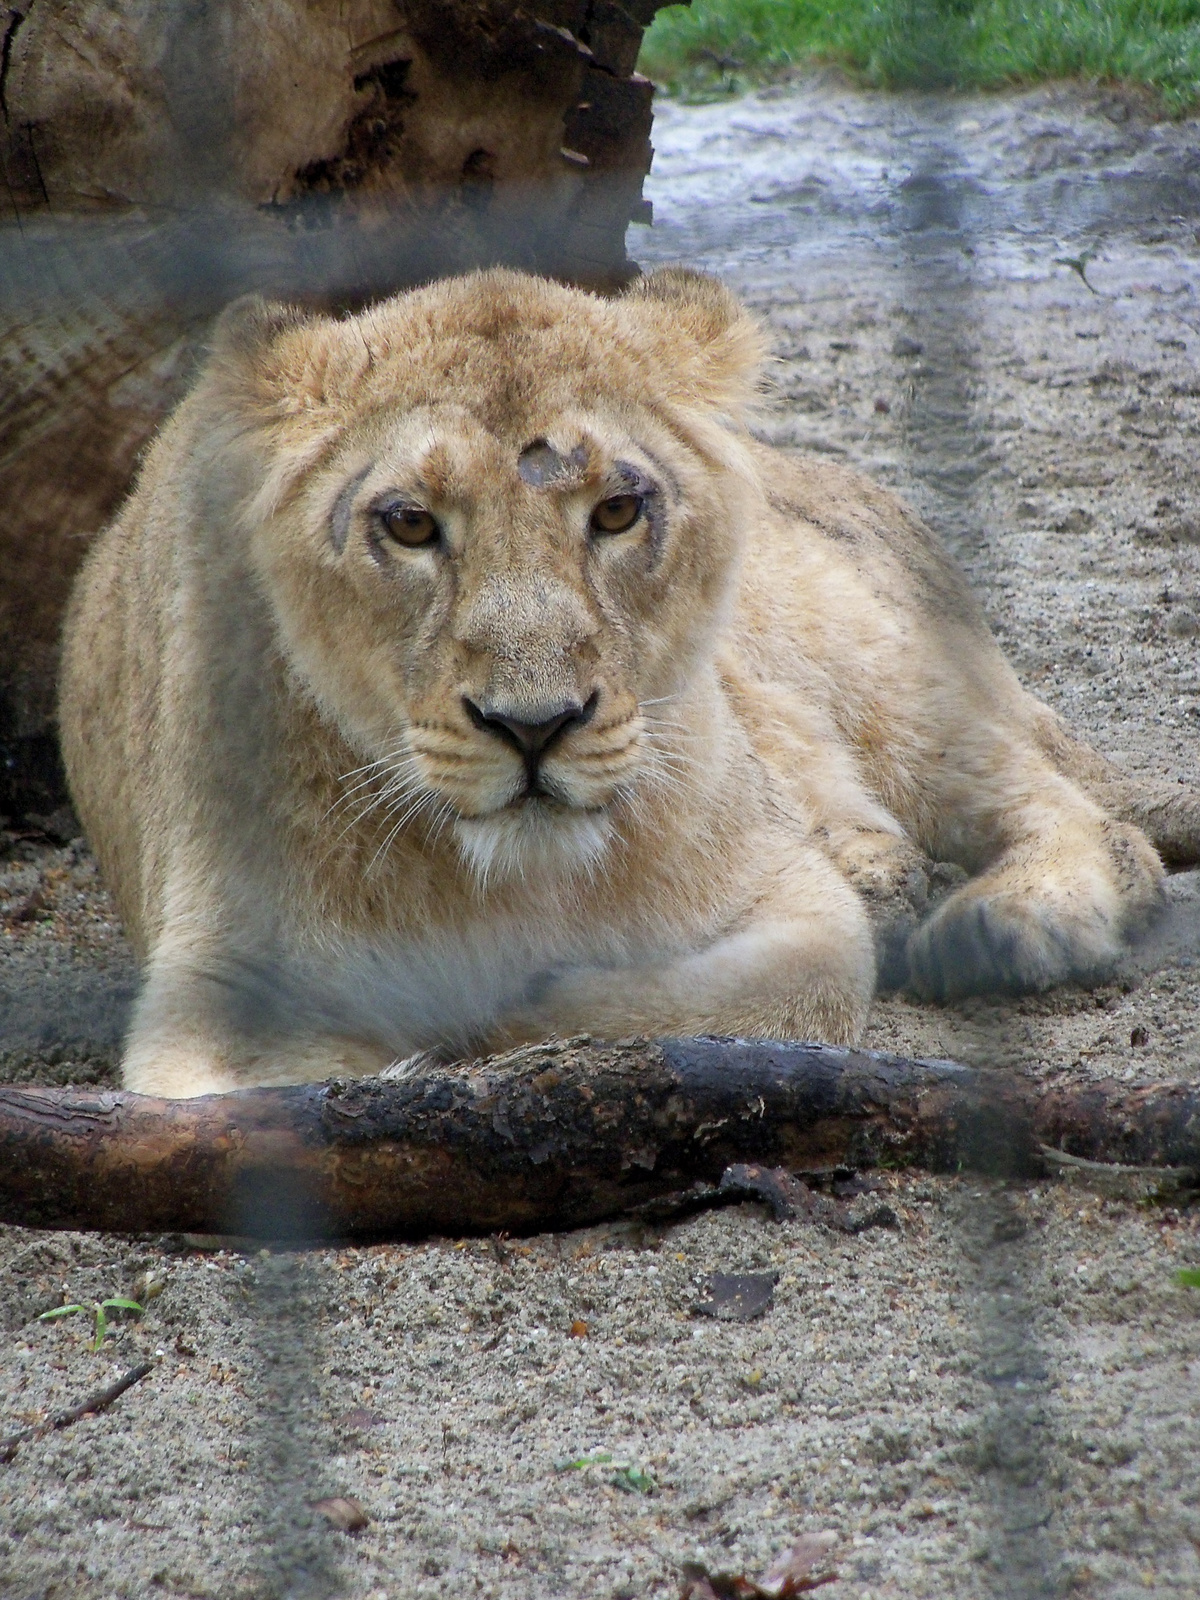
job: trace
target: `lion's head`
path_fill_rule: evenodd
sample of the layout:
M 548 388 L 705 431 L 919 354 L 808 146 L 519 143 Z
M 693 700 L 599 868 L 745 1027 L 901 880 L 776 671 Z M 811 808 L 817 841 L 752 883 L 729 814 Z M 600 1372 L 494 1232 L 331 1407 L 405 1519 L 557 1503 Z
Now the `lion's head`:
M 254 301 L 233 307 L 219 329 L 209 370 L 224 413 L 253 458 L 254 492 L 241 515 L 253 568 L 268 600 L 291 675 L 362 759 L 358 782 L 382 784 L 403 814 L 450 822 L 467 858 L 482 876 L 546 861 L 585 863 L 602 851 L 618 808 L 662 772 L 653 733 L 711 655 L 736 570 L 747 468 L 733 417 L 746 397 L 760 356 L 758 332 L 731 296 L 712 280 L 672 269 L 641 280 L 617 300 L 509 272 L 482 273 L 411 292 L 349 319 L 308 318 Z

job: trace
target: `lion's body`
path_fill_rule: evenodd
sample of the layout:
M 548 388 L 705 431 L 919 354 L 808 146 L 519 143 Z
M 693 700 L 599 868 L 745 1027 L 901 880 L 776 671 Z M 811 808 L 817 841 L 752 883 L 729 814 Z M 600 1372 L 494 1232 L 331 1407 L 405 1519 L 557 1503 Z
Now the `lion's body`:
M 61 726 L 73 794 L 147 971 L 124 1068 L 129 1087 L 174 1095 L 375 1070 L 417 1050 L 472 1051 L 550 1034 L 727 1033 L 855 1038 L 876 980 L 873 921 L 922 900 L 929 856 L 976 874 L 908 938 L 910 974 L 923 993 L 1033 987 L 1102 971 L 1161 901 L 1161 866 L 1147 838 L 1100 806 L 1112 773 L 1021 688 L 937 541 L 894 499 L 848 471 L 786 458 L 752 443 L 730 419 L 753 377 L 756 332 L 714 284 L 665 274 L 614 302 L 506 273 L 434 286 L 342 323 L 247 311 L 225 328 L 204 378 L 159 439 L 130 503 L 90 556 L 68 622 Z M 615 533 L 596 526 L 597 502 L 638 519 Z M 382 530 L 405 518 L 432 542 L 399 544 Z

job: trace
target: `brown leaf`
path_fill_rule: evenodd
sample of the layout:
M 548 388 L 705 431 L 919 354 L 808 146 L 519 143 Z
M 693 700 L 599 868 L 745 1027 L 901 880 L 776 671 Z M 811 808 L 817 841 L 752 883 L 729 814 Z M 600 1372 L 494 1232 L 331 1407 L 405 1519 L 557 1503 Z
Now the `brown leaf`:
M 325 1518 L 332 1526 L 346 1533 L 355 1533 L 368 1526 L 370 1519 L 357 1501 L 349 1497 L 335 1496 L 318 1500 L 310 1503 L 310 1508 Z
M 756 1587 L 740 1576 L 728 1573 L 710 1574 L 699 1564 L 685 1564 L 683 1570 L 684 1584 L 680 1600 L 753 1600 L 758 1591 Z
M 761 1581 L 756 1582 L 742 1574 L 723 1572 L 711 1574 L 700 1564 L 686 1564 L 683 1569 L 684 1586 L 679 1600 L 791 1600 L 835 1580 L 836 1573 L 814 1578 L 811 1574 L 837 1541 L 837 1534 L 825 1531 L 802 1535 L 789 1552 L 774 1564 Z
M 681 1592 L 680 1600 L 725 1600 L 733 1593 L 728 1590 L 719 1591 L 715 1589 L 709 1576 L 702 1567 L 686 1563 L 683 1569 L 684 1586 Z M 736 1594 L 732 1600 L 737 1600 Z
M 814 1568 L 822 1562 L 837 1541 L 837 1535 L 831 1531 L 804 1534 L 797 1541 L 790 1552 L 773 1565 L 760 1583 L 760 1593 L 774 1600 L 786 1600 L 832 1580 L 832 1575 L 814 1580 L 811 1576 Z
M 586 1321 L 577 1318 L 571 1322 L 568 1336 L 572 1338 L 580 1338 L 587 1337 L 589 1333 L 589 1327 Z

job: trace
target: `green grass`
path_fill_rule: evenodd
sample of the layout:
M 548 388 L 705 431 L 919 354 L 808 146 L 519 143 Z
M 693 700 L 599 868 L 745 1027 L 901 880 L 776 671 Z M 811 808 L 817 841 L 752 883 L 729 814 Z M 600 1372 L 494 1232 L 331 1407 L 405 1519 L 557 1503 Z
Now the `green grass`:
M 658 14 L 645 39 L 638 67 L 666 89 L 692 97 L 732 92 L 807 64 L 838 64 L 870 85 L 893 88 L 987 88 L 1073 77 L 1133 84 L 1154 91 L 1168 111 L 1179 114 L 1200 104 L 1200 0 L 823 0 L 693 0 L 691 6 L 673 5 Z

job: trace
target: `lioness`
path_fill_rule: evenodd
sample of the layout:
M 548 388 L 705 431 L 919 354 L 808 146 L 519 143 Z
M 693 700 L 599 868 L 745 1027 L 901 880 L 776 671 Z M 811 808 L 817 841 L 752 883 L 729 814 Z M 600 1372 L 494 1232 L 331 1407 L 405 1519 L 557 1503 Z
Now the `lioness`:
M 1103 972 L 1161 903 L 1162 865 L 1134 816 L 1179 857 L 1200 841 L 1195 794 L 1126 786 L 1017 683 L 954 564 L 903 504 L 847 470 L 783 456 L 752 441 L 738 417 L 754 389 L 763 340 L 732 295 L 702 275 L 667 269 L 608 299 L 504 270 L 439 283 L 341 320 L 245 301 L 223 316 L 201 379 L 152 447 L 131 500 L 88 558 L 67 623 L 61 722 L 72 793 L 146 970 L 123 1067 L 129 1088 L 174 1096 L 373 1072 L 427 1048 L 451 1056 L 556 1035 L 717 1033 L 853 1041 L 863 1027 L 876 979 L 876 922 L 925 896 L 929 858 L 973 873 L 907 936 L 907 979 L 925 997 L 1034 989 Z

